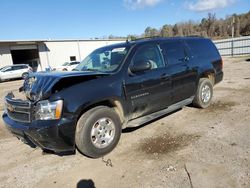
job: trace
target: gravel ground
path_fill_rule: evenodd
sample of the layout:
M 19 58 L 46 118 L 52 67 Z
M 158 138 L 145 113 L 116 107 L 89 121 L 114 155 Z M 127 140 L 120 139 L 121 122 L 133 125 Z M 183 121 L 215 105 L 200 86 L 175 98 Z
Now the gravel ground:
M 102 159 L 90 159 L 79 154 L 59 156 L 54 154 L 43 155 L 40 149 L 33 149 L 19 141 L 8 132 L 0 119 L 0 187 L 100 187 L 104 188 L 117 187 L 150 187 L 154 188 L 161 187 L 195 187 L 237 187 L 250 188 L 250 182 L 250 93 L 250 62 L 245 61 L 246 57 L 240 58 L 224 58 L 224 70 L 225 76 L 223 82 L 215 86 L 213 102 L 209 108 L 204 110 L 188 107 L 145 126 L 134 129 L 125 130 L 116 149 Z M 0 83 L 0 110 L 3 111 L 3 97 L 8 91 L 17 89 L 21 86 L 22 80 Z

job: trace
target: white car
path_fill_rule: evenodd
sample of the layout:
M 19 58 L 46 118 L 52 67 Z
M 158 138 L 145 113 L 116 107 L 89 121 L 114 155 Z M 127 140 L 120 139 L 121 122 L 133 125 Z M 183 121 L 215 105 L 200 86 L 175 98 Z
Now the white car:
M 6 66 L 1 68 L 0 69 L 0 81 L 2 81 L 12 79 L 21 78 L 27 76 L 28 76 L 29 72 L 32 72 L 32 68 L 28 65 L 24 64 L 19 64 L 17 65 Z
M 71 71 L 81 62 L 75 61 L 71 61 L 73 62 L 66 62 L 60 66 L 53 68 L 53 71 Z

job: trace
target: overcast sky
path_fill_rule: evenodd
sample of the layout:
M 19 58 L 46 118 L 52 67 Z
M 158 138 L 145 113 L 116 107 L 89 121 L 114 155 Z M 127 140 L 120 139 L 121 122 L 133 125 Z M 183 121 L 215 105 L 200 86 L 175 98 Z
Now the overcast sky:
M 0 25 L 0 40 L 33 39 L 84 39 L 107 36 L 111 34 L 118 36 L 126 36 L 129 34 L 142 34 L 147 26 L 158 28 L 165 24 L 173 24 L 177 22 L 192 20 L 199 21 L 202 17 L 206 17 L 209 12 L 216 13 L 217 18 L 223 18 L 227 15 L 243 13 L 250 11 L 250 1 L 248 0 L 160 0 L 39 0 L 0 0 L 0 14 L 1 18 Z

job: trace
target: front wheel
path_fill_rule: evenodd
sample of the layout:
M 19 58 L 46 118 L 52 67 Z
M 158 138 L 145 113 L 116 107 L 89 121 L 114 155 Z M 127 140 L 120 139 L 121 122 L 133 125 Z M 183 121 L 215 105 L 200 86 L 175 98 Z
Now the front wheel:
M 81 153 L 85 155 L 93 158 L 97 158 L 105 155 L 113 150 L 119 141 L 121 133 L 121 124 L 120 119 L 116 112 L 111 108 L 103 106 L 99 106 L 92 109 L 83 114 L 78 121 L 77 124 L 75 136 L 75 142 L 78 149 Z
M 199 83 L 195 97 L 193 101 L 193 105 L 200 108 L 207 108 L 210 104 L 212 99 L 213 93 L 213 86 L 210 80 L 206 78 L 201 78 L 199 81 Z

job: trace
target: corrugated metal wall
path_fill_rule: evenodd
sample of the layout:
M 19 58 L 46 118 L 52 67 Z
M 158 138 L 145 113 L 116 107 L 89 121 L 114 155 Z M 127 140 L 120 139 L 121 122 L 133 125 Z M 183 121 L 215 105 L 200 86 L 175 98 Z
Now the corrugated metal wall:
M 246 36 L 244 37 L 240 37 L 229 39 L 219 40 L 213 41 L 218 49 L 222 57 L 223 56 L 233 56 L 246 55 L 250 55 L 250 36 Z

